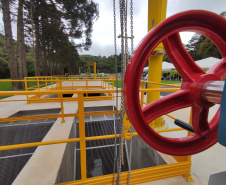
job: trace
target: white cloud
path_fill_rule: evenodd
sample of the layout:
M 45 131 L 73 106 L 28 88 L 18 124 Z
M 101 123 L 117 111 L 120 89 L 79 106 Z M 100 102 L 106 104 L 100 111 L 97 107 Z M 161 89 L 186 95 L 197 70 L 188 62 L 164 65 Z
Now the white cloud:
M 107 1 L 99 0 L 94 1 L 99 3 L 99 7 L 100 15 L 99 19 L 94 23 L 94 27 L 92 35 L 93 44 L 89 51 L 84 52 L 79 54 L 88 54 L 105 56 L 114 55 L 114 45 L 113 10 L 113 5 L 111 0 L 105 0 Z M 168 0 L 167 9 L 167 17 L 183 11 L 194 9 L 199 9 L 211 11 L 219 14 L 221 12 L 226 10 L 226 0 L 214 0 L 216 1 L 208 0 Z M 146 35 L 147 31 L 147 22 L 148 4 L 148 0 L 134 0 L 134 37 L 135 35 L 134 42 L 134 47 L 139 43 L 142 38 Z M 183 43 L 188 43 L 188 42 L 194 33 L 192 32 L 184 32 L 180 33 Z M 117 16 L 117 35 L 121 34 L 120 33 L 120 26 L 118 1 L 116 0 Z M 128 30 L 130 27 L 129 6 L 128 8 Z M 120 39 L 117 39 L 118 53 L 120 53 L 119 49 L 120 47 Z M 130 34 L 130 31 L 127 32 Z

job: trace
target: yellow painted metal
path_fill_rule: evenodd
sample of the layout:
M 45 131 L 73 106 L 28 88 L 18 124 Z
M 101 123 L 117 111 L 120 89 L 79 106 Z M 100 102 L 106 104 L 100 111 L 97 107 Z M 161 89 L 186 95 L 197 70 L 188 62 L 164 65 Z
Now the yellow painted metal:
M 45 141 L 32 143 L 18 144 L 14 145 L 0 146 L 0 151 L 7 150 L 15 149 L 24 148 L 34 147 L 46 145 L 59 144 L 63 143 L 78 142 L 80 141 L 80 138 L 73 138 L 73 139 L 57 140 L 49 141 Z
M 0 92 L 0 96 L 3 95 L 31 95 L 40 96 L 48 94 L 60 94 L 59 98 L 46 98 L 46 101 L 55 101 L 61 103 L 61 108 L 63 111 L 63 101 L 78 101 L 78 114 L 64 114 L 61 110 L 61 114 L 51 115 L 30 116 L 13 118 L 1 118 L 0 122 L 6 122 L 7 119 L 12 121 L 37 119 L 54 118 L 79 117 L 79 126 L 80 138 L 40 142 L 6 146 L 1 146 L 0 150 L 5 150 L 38 146 L 53 144 L 65 143 L 72 142 L 80 142 L 81 150 L 81 163 L 82 181 L 70 182 L 68 183 L 89 184 L 108 184 L 108 182 L 112 183 L 112 175 L 95 178 L 91 178 L 87 179 L 86 172 L 86 141 L 104 139 L 115 138 L 115 135 L 107 135 L 101 136 L 85 137 L 85 133 L 84 116 L 93 115 L 111 114 L 115 114 L 115 111 L 111 111 L 93 112 L 84 113 L 84 105 L 83 103 L 85 99 L 96 99 L 98 98 L 88 97 L 84 98 L 82 94 L 89 93 L 115 93 L 114 84 L 111 89 L 101 89 L 89 90 L 88 84 L 86 85 L 87 89 L 83 90 L 65 90 L 62 86 L 62 82 L 67 80 L 60 80 L 58 77 L 51 78 L 50 83 L 52 86 L 50 89 L 56 89 L 54 90 L 48 90 L 49 88 L 42 89 L 40 85 L 38 85 L 39 89 L 38 91 L 28 91 L 28 87 L 26 91 Z M 183 175 L 187 180 L 191 179 L 189 175 L 190 175 L 191 158 L 187 157 L 183 158 L 177 158 L 178 163 L 174 164 L 172 168 L 168 170 L 169 165 L 162 165 L 161 168 L 157 167 L 148 168 L 148 172 L 147 169 L 135 170 L 131 172 L 131 177 L 130 184 L 135 184 L 169 177 L 174 176 Z M 141 87 L 140 91 L 142 95 L 144 92 L 171 91 L 175 91 L 179 90 L 179 86 L 170 86 L 171 88 L 163 88 L 144 89 L 144 83 L 141 83 Z M 103 81 L 105 88 L 109 88 L 109 82 L 114 81 L 114 79 L 109 78 L 101 78 L 98 80 Z M 122 172 L 120 184 L 126 184 L 127 180 L 128 172 Z M 175 128 L 173 129 L 166 129 L 156 130 L 157 133 L 164 132 L 184 130 L 181 128 Z M 78 98 L 63 98 L 61 94 L 78 94 Z M 67 79 L 73 82 L 79 79 L 73 78 Z M 53 82 L 55 80 L 57 88 L 53 88 Z M 48 78 L 47 76 L 44 81 L 47 85 Z M 85 78 L 83 81 L 93 80 L 91 79 Z M 41 77 L 36 81 L 42 82 Z M 135 132 L 131 134 L 135 135 L 133 136 L 139 135 Z M 128 137 L 131 135 L 127 132 L 126 137 Z M 37 99 L 28 98 L 31 100 L 36 101 Z M 118 133 L 116 137 L 121 137 Z M 30 80 L 26 78 L 25 82 Z M 149 172 L 153 175 L 147 175 Z M 23 100 L 15 100 L 18 101 L 25 101 Z M 154 172 L 157 170 L 158 174 Z
M 61 108 L 62 119 L 61 123 L 65 123 L 64 114 L 63 100 L 63 95 L 61 92 L 60 96 L 60 100 Z M 60 88 L 62 91 L 62 83 L 60 83 Z
M 94 79 L 96 79 L 96 62 L 93 62 L 94 74 Z
M 168 114 L 165 115 L 167 116 L 175 120 L 176 120 L 176 118 Z
M 148 31 L 150 31 L 152 29 L 166 18 L 167 2 L 167 0 L 148 0 Z M 155 50 L 163 50 L 163 45 L 161 44 L 157 46 Z
M 24 79 L 25 89 L 27 92 L 28 88 L 28 84 L 26 76 Z M 28 104 L 29 104 L 28 101 L 28 97 L 29 99 L 28 95 L 26 95 L 27 103 Z
M 94 79 L 96 79 L 96 62 L 91 62 L 93 63 L 87 63 L 86 66 L 88 66 L 88 67 L 93 65 L 94 75 Z
M 146 83 L 154 84 L 166 86 L 178 88 L 182 87 L 179 85 L 169 84 L 163 83 L 159 83 L 155 82 L 145 81 L 141 80 L 141 82 Z
M 191 163 L 189 162 L 182 162 L 180 163 L 170 164 L 152 167 L 141 169 L 136 170 L 132 170 L 130 176 L 130 184 L 132 185 L 139 184 L 156 180 L 159 180 L 164 178 L 168 178 L 176 176 L 183 175 L 189 172 L 191 167 Z M 109 174 L 111 175 L 106 175 L 98 177 L 88 178 L 88 179 L 84 181 L 80 180 L 69 182 L 58 184 L 59 185 L 85 185 L 83 184 L 90 185 L 99 185 L 101 184 L 108 185 L 112 184 L 113 174 Z M 128 175 L 128 171 L 126 172 L 121 172 L 120 177 L 120 185 L 127 185 Z M 117 179 L 117 174 L 115 174 L 115 178 Z
M 48 141 L 38 142 L 32 143 L 18 144 L 14 145 L 0 146 L 0 151 L 7 150 L 22 148 L 26 148 L 30 147 L 46 145 L 57 144 L 64 143 L 75 142 L 79 142 L 81 138 L 73 138 L 71 139 L 58 140 Z M 120 137 L 120 134 L 115 135 L 115 134 L 113 135 L 105 135 L 99 136 L 85 137 L 85 141 L 97 140 L 108 139 L 114 138 L 116 137 Z M 166 132 L 177 131 L 184 130 L 181 128 L 175 128 L 171 129 L 167 129 L 155 130 L 157 133 Z M 133 136 L 137 136 L 139 134 L 136 132 L 132 132 Z M 126 134 L 129 135 L 129 134 L 130 133 Z M 181 161 L 183 161 L 182 159 Z
M 84 111 L 84 104 L 83 95 L 84 94 L 80 93 L 78 95 L 78 105 L 79 121 L 79 128 L 80 144 L 80 155 L 81 171 L 81 179 L 83 180 L 87 179 L 86 168 L 86 149 L 85 132 L 85 125 L 84 116 L 85 118 Z
M 128 136 L 129 129 L 130 131 L 131 124 L 126 113 L 125 114 L 123 118 L 123 124 L 125 128 L 123 132 L 123 138 L 127 140 L 130 140 L 132 138 L 133 134 L 131 133 L 130 132 Z
M 166 14 L 167 0 L 149 0 L 148 5 L 148 31 L 155 27 L 158 24 L 166 18 Z M 148 77 L 148 81 L 153 82 L 161 83 L 162 68 L 162 64 L 163 54 L 155 54 L 153 53 L 149 58 L 149 66 Z M 160 117 L 148 124 L 153 128 L 161 128 L 165 127 L 165 122 L 162 117 Z M 147 103 L 150 103 L 160 98 L 160 92 L 148 92 L 147 95 Z M 149 82 L 148 87 L 149 88 L 160 88 L 160 85 L 154 84 L 150 84 Z M 156 47 L 155 51 L 162 51 L 163 49 L 163 45 L 161 44 Z

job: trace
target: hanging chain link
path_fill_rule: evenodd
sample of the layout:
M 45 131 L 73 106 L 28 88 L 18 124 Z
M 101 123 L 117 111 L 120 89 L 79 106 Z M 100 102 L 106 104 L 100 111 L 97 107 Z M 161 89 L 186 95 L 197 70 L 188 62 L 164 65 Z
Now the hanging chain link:
M 116 81 L 116 113 L 114 117 L 114 128 L 115 136 L 114 143 L 115 141 L 114 156 L 113 173 L 113 179 L 112 184 L 114 185 L 115 178 L 116 166 L 117 150 L 117 131 L 116 127 L 118 124 L 118 74 L 117 76 L 118 72 L 117 59 L 117 50 L 116 33 L 116 9 L 115 0 L 113 0 L 113 9 L 114 25 L 114 42 L 115 58 L 114 56 L 115 60 L 115 65 Z
M 133 32 L 133 0 L 130 0 L 130 24 L 131 32 L 130 30 L 131 34 L 131 56 L 134 50 L 133 37 L 134 39 Z M 127 185 L 129 185 L 130 181 L 131 164 L 132 158 L 132 150 L 133 136 L 130 141 L 129 147 L 129 151 L 127 152 L 129 152 L 128 167 L 129 168 L 128 171 L 128 176 Z M 130 132 L 131 134 L 134 130 L 132 126 L 131 127 Z
M 129 56 L 128 47 L 128 41 L 127 26 L 127 0 L 126 0 L 126 4 L 123 5 L 125 6 L 123 10 L 124 24 L 125 36 L 124 40 L 125 38 L 125 66 L 124 70 L 125 70 L 128 63 Z
M 122 155 L 123 139 L 122 135 L 123 129 L 123 117 L 125 113 L 125 110 L 123 100 L 123 85 L 125 70 L 125 64 L 124 47 L 124 36 L 123 38 L 124 32 L 124 24 L 125 26 L 124 20 L 125 4 L 125 0 L 119 0 L 120 8 L 120 15 L 121 33 L 121 105 L 120 103 L 121 110 L 119 122 L 119 134 L 120 132 L 119 145 L 118 157 L 117 168 L 117 175 L 118 173 L 117 180 L 117 185 L 119 185 L 120 181 L 121 169 Z
M 133 38 L 134 40 L 133 29 L 133 0 L 131 0 L 130 3 L 130 19 L 131 33 L 131 55 L 133 53 L 134 49 L 134 42 Z
M 123 150 L 123 146 L 124 142 L 123 137 L 123 119 L 125 112 L 123 97 L 123 85 L 126 66 L 127 66 L 129 57 L 128 46 L 127 25 L 127 0 L 119 0 L 120 12 L 120 17 L 121 39 L 121 99 L 120 106 L 121 112 L 122 113 L 118 114 L 118 78 L 117 71 L 118 73 L 117 64 L 117 53 L 116 32 L 116 9 L 115 0 L 113 0 L 113 5 L 114 27 L 114 41 L 115 57 L 115 61 L 116 83 L 116 105 L 115 126 L 115 147 L 114 158 L 113 175 L 113 179 L 112 184 L 114 184 L 115 179 L 116 163 L 117 165 L 117 185 L 119 185 L 120 181 L 121 170 Z M 131 0 L 130 3 L 130 15 L 131 35 L 131 52 L 133 52 L 133 1 Z M 131 163 L 132 151 L 132 138 L 130 141 L 129 148 L 128 167 L 129 169 L 128 180 L 127 184 L 129 184 L 130 180 Z M 116 136 L 118 132 L 120 134 L 119 143 L 119 149 L 117 152 L 117 138 Z M 130 132 L 134 131 L 130 128 Z

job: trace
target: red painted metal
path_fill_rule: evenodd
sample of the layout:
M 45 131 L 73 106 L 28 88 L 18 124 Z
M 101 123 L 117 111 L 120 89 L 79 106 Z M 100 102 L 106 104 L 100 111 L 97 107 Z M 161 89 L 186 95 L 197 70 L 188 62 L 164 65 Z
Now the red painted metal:
M 148 145 L 161 152 L 172 155 L 191 155 L 202 151 L 214 145 L 217 141 L 217 136 L 219 117 L 219 109 L 212 120 L 208 122 L 208 114 L 209 108 L 214 105 L 201 99 L 201 89 L 204 83 L 208 81 L 213 81 L 220 80 L 226 75 L 226 19 L 214 13 L 201 10 L 191 10 L 174 15 L 162 22 L 149 32 L 137 48 L 132 55 L 126 70 L 123 93 L 125 108 L 129 119 L 138 133 Z M 162 42 L 169 58 L 176 68 L 183 80 L 181 88 L 179 91 L 153 102 L 141 109 L 139 97 L 139 88 L 141 75 L 146 62 L 156 46 Z M 179 35 L 179 31 L 192 31 L 197 32 L 207 37 L 213 41 L 218 48 L 222 55 L 222 60 L 211 68 L 206 72 L 199 67 L 185 49 L 182 43 Z M 172 138 L 164 137 L 156 133 L 148 124 L 158 117 L 179 109 L 187 107 L 192 107 L 192 122 L 195 132 L 193 135 L 180 138 Z

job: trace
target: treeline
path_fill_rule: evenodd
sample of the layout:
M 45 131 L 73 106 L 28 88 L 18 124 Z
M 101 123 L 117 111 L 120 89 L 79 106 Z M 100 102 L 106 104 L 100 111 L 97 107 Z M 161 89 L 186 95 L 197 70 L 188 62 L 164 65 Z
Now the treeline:
M 0 33 L 0 79 L 3 79 L 10 78 L 10 74 L 8 62 L 8 54 L 6 48 L 5 40 L 5 36 Z M 33 55 L 32 54 L 32 47 L 30 47 L 26 45 L 26 56 L 27 74 L 29 76 L 35 76 L 34 59 Z M 17 43 L 15 40 L 14 43 L 15 47 L 17 44 Z
M 97 19 L 99 14 L 98 9 L 98 4 L 88 0 L 70 0 L 72 1 L 64 0 L 49 1 L 47 0 L 22 0 L 16 1 L 0 0 L 0 7 L 2 11 L 3 17 L 7 56 L 7 60 L 5 59 L 9 66 L 10 79 L 21 79 L 28 75 L 26 56 L 28 52 L 34 57 L 34 71 L 36 76 L 45 75 L 51 75 L 69 73 L 78 73 L 79 60 L 78 49 L 88 50 L 92 43 L 91 38 L 92 28 L 94 20 Z M 17 30 L 16 43 L 13 39 L 12 33 L 11 20 L 15 21 L 17 25 Z M 18 83 L 13 83 L 13 89 L 16 90 L 21 88 Z M 31 51 L 27 51 L 27 47 L 25 43 L 30 47 Z M 6 62 L 2 60 L 4 64 Z
M 191 56 L 195 61 L 198 60 L 210 57 L 221 58 L 222 58 L 221 54 L 218 49 L 212 41 L 204 36 L 196 33 L 189 41 L 188 44 L 184 45 L 184 46 Z M 220 15 L 226 18 L 226 11 L 222 12 L 221 11 Z M 167 56 L 166 54 L 163 59 L 165 61 L 171 62 L 170 61 Z
M 99 71 L 99 73 L 114 73 L 116 72 L 115 65 L 115 57 L 114 55 L 108 56 L 110 57 L 100 56 L 84 55 L 80 55 L 80 62 L 81 72 L 84 73 L 86 69 L 89 69 L 86 66 L 87 63 L 96 62 L 96 66 Z M 116 56 L 117 58 L 117 72 L 120 73 L 121 71 L 121 54 L 120 54 Z M 92 74 L 93 72 L 93 68 L 91 65 L 90 70 Z

